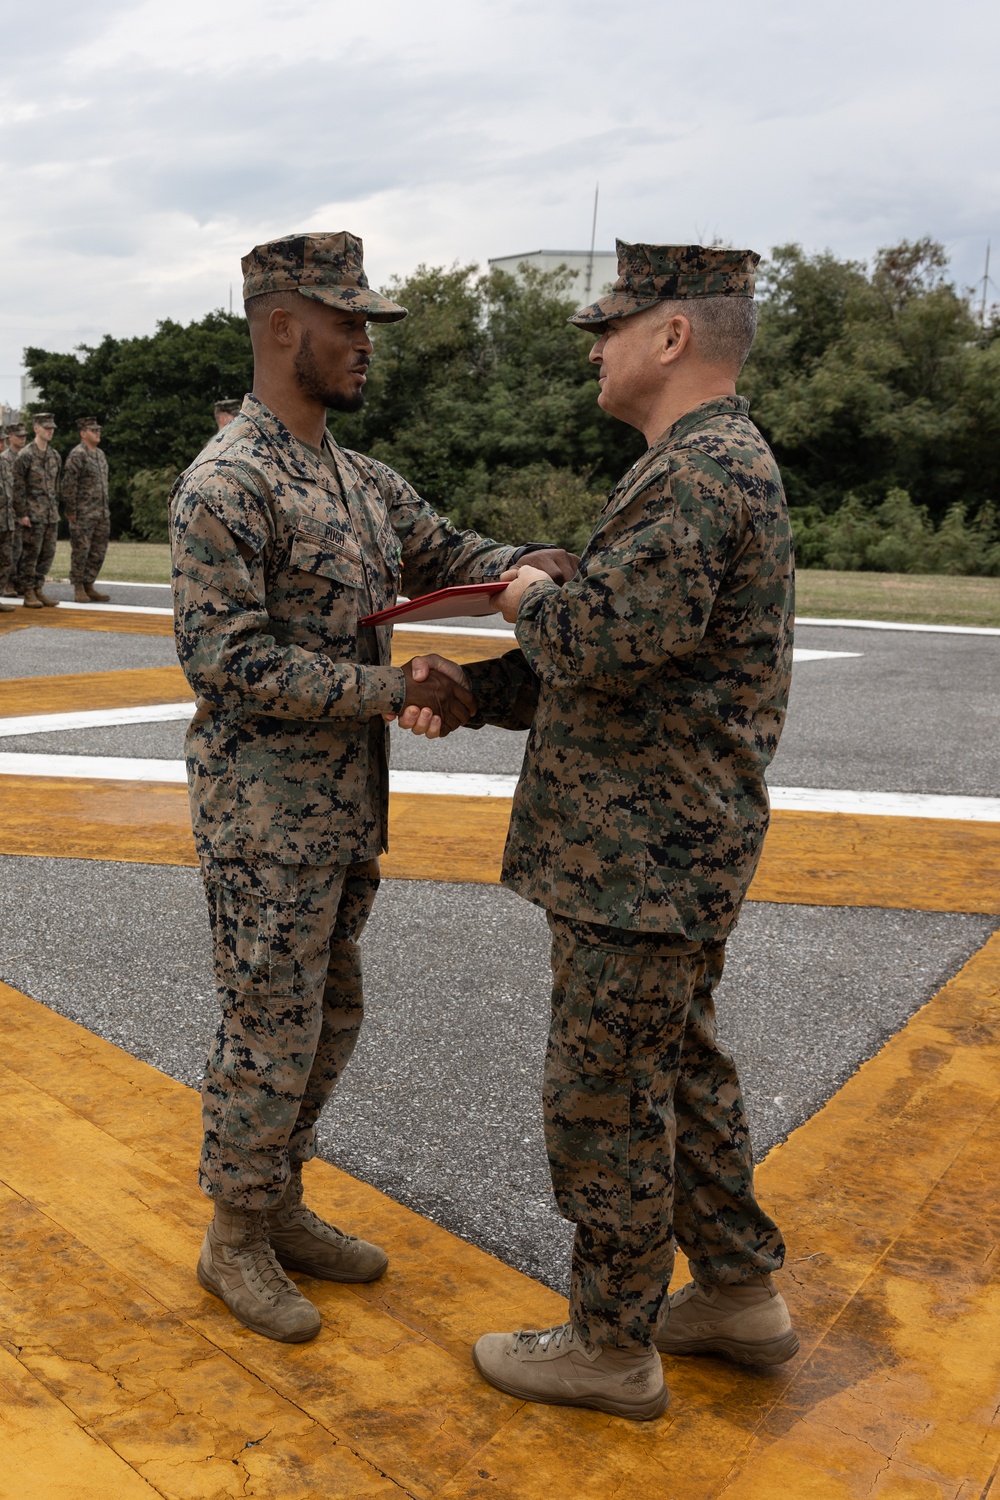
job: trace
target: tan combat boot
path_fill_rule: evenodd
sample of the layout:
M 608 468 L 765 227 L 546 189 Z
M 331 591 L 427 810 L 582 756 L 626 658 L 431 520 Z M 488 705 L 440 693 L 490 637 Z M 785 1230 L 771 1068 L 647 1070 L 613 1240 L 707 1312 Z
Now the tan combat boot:
M 43 607 L 56 607 L 59 602 L 55 599 L 51 598 L 44 593 L 44 584 L 35 590 L 36 597 Z
M 473 1361 L 480 1374 L 493 1385 L 511 1395 L 534 1402 L 587 1407 L 634 1420 L 650 1420 L 660 1415 L 669 1401 L 657 1350 L 633 1351 L 587 1344 L 569 1323 L 543 1330 L 481 1336 L 473 1350 Z
M 214 1219 L 205 1236 L 197 1268 L 198 1280 L 207 1291 L 220 1298 L 244 1326 L 269 1338 L 284 1342 L 304 1342 L 318 1335 L 322 1323 L 319 1312 L 282 1271 L 268 1242 L 265 1213 L 229 1208 L 217 1202 Z
M 716 1354 L 746 1365 L 772 1365 L 785 1362 L 798 1351 L 799 1341 L 792 1327 L 788 1308 L 769 1275 L 758 1275 L 750 1282 L 733 1286 L 709 1286 L 691 1282 L 670 1297 L 655 1336 L 656 1347 L 662 1352 L 673 1355 Z
M 40 609 L 44 607 L 41 599 L 38 597 L 35 589 L 26 587 L 23 594 L 22 603 L 22 607 L 33 609 Z
M 267 1213 L 269 1242 L 280 1264 L 287 1270 L 294 1270 L 317 1278 L 350 1283 L 370 1282 L 381 1276 L 388 1266 L 388 1257 L 379 1247 L 345 1233 L 324 1221 L 304 1205 L 301 1173 L 293 1173 L 280 1203 Z
M 110 602 L 110 595 L 99 591 L 91 584 L 84 585 L 86 595 L 89 600 L 93 602 Z
M 85 604 L 90 602 L 90 598 L 86 589 L 83 585 L 74 585 L 74 602 L 80 604 Z

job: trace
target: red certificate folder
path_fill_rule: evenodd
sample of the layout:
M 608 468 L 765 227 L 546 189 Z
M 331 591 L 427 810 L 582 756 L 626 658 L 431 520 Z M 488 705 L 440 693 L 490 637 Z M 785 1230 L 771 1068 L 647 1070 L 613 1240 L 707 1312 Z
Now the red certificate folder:
M 427 594 L 362 618 L 358 623 L 363 626 L 380 626 L 406 622 L 428 621 L 458 617 L 474 617 L 495 613 L 490 607 L 490 598 L 506 589 L 507 582 L 495 581 L 447 588 Z

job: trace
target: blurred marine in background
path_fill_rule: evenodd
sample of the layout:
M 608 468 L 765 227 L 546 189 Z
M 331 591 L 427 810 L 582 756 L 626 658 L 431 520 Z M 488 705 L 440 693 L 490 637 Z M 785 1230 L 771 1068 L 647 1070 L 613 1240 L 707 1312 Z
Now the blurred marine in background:
M 38 413 L 33 418 L 34 438 L 18 452 L 14 464 L 14 497 L 16 513 L 27 521 L 22 530 L 22 547 L 17 576 L 17 586 L 26 608 L 55 607 L 57 601 L 44 593 L 44 585 L 55 554 L 58 523 L 59 486 L 62 459 L 51 443 L 57 427 L 52 413 Z
M 106 557 L 110 533 L 107 459 L 101 449 L 101 425 L 94 417 L 78 418 L 80 441 L 69 453 L 64 466 L 61 490 L 63 506 L 71 535 L 71 563 L 70 580 L 74 587 L 75 603 L 108 602 L 110 596 L 93 587 Z

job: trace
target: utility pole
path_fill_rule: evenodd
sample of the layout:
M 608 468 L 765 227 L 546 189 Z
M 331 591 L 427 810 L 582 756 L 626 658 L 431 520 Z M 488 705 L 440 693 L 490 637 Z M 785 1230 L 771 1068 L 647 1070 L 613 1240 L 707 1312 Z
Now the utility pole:
M 232 316 L 233 308 L 232 284 L 231 282 L 229 285 L 229 312 Z
M 596 238 L 596 228 L 599 192 L 599 181 L 595 187 L 592 227 L 592 232 L 584 297 L 585 304 L 590 302 L 593 276 L 594 257 Z
M 987 294 L 989 281 L 990 247 L 989 239 L 987 242 L 981 306 L 981 327 L 985 332 L 986 320 L 986 314 Z

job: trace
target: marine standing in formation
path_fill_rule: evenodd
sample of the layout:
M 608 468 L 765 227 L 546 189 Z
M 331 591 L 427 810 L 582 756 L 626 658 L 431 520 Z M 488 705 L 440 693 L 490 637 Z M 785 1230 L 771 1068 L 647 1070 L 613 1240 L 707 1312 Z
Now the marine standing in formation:
M 108 602 L 110 596 L 93 587 L 106 555 L 110 533 L 107 460 L 100 447 L 101 425 L 94 417 L 78 418 L 80 441 L 67 456 L 63 472 L 61 491 L 64 511 L 70 529 L 71 545 L 70 580 L 74 587 L 75 603 Z
M 315 1122 L 353 1051 L 363 1016 L 359 938 L 375 897 L 388 814 L 387 733 L 382 714 L 427 707 L 434 723 L 451 729 L 468 717 L 473 701 L 447 677 L 431 673 L 423 682 L 390 663 L 390 630 L 359 627 L 359 617 L 394 603 L 403 563 L 410 594 L 495 577 L 524 551 L 451 527 L 386 465 L 339 447 L 326 432 L 327 409 L 359 410 L 372 348 L 366 323 L 402 319 L 406 310 L 368 288 L 360 239 L 342 233 L 290 237 L 257 247 L 243 260 L 244 296 L 254 355 L 254 386 L 239 415 L 215 436 L 176 484 L 170 510 L 176 640 L 180 661 L 197 700 L 186 748 L 192 819 L 208 902 L 221 1021 L 204 1077 L 200 1183 L 215 1205 L 198 1266 L 199 1279 L 247 1326 L 274 1339 L 299 1342 L 318 1333 L 321 1316 L 281 1268 L 339 1281 L 369 1281 L 388 1265 L 383 1250 L 323 1222 L 303 1205 L 302 1164 L 315 1154 Z M 563 552 L 535 552 L 546 576 L 570 577 L 578 561 Z
M 15 510 L 13 486 L 13 473 L 10 463 L 5 461 L 7 449 L 0 451 L 0 598 L 7 590 L 13 566 L 14 541 L 18 528 L 18 522 Z M 0 603 L 0 611 L 8 611 L 13 607 Z
M 26 517 L 29 523 L 22 531 L 22 548 L 17 577 L 17 586 L 26 608 L 55 607 L 57 601 L 44 594 L 44 585 L 55 554 L 58 520 L 59 483 L 61 466 L 60 456 L 51 444 L 55 431 L 55 421 L 51 413 L 40 413 L 33 416 L 34 438 L 17 454 L 14 464 L 14 498 L 17 515 Z
M 612 491 L 574 579 L 561 588 L 526 564 L 497 602 L 516 632 L 519 651 L 465 668 L 426 658 L 475 693 L 479 722 L 530 729 L 503 865 L 503 883 L 546 910 L 552 935 L 553 996 L 543 1095 L 546 1142 L 557 1205 L 575 1226 L 568 1322 L 555 1328 L 484 1336 L 473 1353 L 486 1379 L 522 1399 L 588 1406 L 642 1420 L 659 1414 L 668 1400 L 658 1352 L 723 1354 L 746 1364 L 782 1363 L 799 1345 L 772 1277 L 785 1258 L 779 1229 L 756 1201 L 748 1127 L 733 1059 L 716 1039 L 713 993 L 722 975 L 725 948 L 759 858 L 770 811 L 763 774 L 778 744 L 788 696 L 792 647 L 792 545 L 780 474 L 734 383 L 754 341 L 754 253 L 619 243 L 619 278 L 611 292 L 571 320 L 598 335 L 590 359 L 600 365 L 600 406 L 644 432 L 650 447 Z M 688 1257 L 694 1281 L 667 1300 L 676 1238 Z
M 0 471 L 6 470 L 6 474 L 0 474 L 0 481 L 9 484 L 13 496 L 13 465 L 16 457 L 26 443 L 26 433 L 22 421 L 7 425 L 5 431 L 7 446 L 0 455 Z M 15 524 L 11 540 L 11 558 L 6 584 L 0 588 L 0 597 L 15 597 L 18 591 L 14 583 L 18 576 L 22 545 L 23 530 L 30 522 L 28 516 L 15 514 Z
M 231 399 L 224 399 L 214 403 L 213 414 L 216 422 L 217 430 L 221 430 L 231 422 L 239 412 L 242 404 L 239 400 Z

